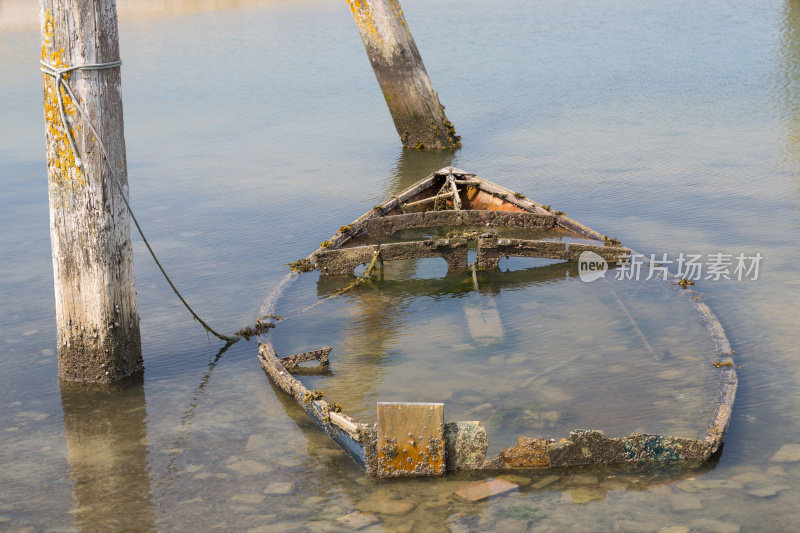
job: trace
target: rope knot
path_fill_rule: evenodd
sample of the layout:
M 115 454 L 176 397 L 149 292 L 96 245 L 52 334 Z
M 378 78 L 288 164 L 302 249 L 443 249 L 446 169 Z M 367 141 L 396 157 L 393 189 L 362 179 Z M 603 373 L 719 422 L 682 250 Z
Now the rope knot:
M 103 63 L 88 64 L 69 67 L 56 67 L 43 60 L 39 62 L 42 64 L 41 71 L 46 74 L 52 76 L 54 80 L 59 111 L 63 129 L 75 159 L 75 163 L 76 167 L 80 168 L 82 163 L 71 132 L 67 123 L 61 87 L 63 87 L 70 97 L 83 118 L 88 124 L 88 120 L 82 108 L 77 105 L 77 99 L 69 86 L 65 80 L 64 75 L 70 72 L 80 70 L 100 70 L 113 68 L 121 66 L 121 60 Z M 96 139 L 100 137 L 93 131 Z

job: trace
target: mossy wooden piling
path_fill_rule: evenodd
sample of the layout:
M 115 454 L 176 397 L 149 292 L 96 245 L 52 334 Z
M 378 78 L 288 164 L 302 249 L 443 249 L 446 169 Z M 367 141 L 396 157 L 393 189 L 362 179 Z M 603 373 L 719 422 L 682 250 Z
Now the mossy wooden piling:
M 461 147 L 460 138 L 456 134 L 453 124 L 448 120 L 424 65 L 398 0 L 347 0 L 363 41 L 366 51 L 404 147 L 437 150 Z
M 126 155 L 124 142 L 120 67 L 97 70 L 77 70 L 62 75 L 73 91 L 76 101 L 56 82 L 57 76 L 43 73 L 45 123 L 51 240 L 55 286 L 59 376 L 62 380 L 84 382 L 111 382 L 141 371 L 143 367 L 130 235 L 130 215 L 101 153 L 100 145 L 76 106 L 80 105 L 90 119 L 105 145 L 110 162 L 117 170 L 123 188 L 127 189 Z M 41 60 L 54 69 L 119 61 L 118 26 L 115 0 L 39 0 L 42 45 Z M 73 151 L 62 117 L 59 98 L 63 101 L 63 114 L 77 150 Z

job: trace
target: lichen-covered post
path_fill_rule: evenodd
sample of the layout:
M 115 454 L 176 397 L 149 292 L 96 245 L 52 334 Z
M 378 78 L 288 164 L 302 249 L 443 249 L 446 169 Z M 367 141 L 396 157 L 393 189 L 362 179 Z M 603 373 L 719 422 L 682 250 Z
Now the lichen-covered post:
M 357 25 L 375 74 L 383 93 L 399 135 L 404 146 L 419 149 L 448 149 L 461 147 L 460 137 L 456 135 L 454 127 L 447 117 L 426 71 L 398 0 L 347 0 Z
M 70 381 L 111 382 L 140 371 L 143 367 L 130 235 L 130 216 L 103 158 L 99 144 L 76 106 L 80 105 L 101 137 L 111 163 L 117 170 L 123 188 L 127 189 L 127 179 L 119 66 L 100 70 L 80 70 L 62 75 L 74 94 L 75 102 L 52 74 L 43 74 L 51 242 L 55 285 L 59 378 Z M 119 59 L 118 30 L 115 0 L 39 0 L 42 43 L 41 61 L 54 69 L 112 62 Z M 78 153 L 73 152 L 63 120 L 65 119 Z

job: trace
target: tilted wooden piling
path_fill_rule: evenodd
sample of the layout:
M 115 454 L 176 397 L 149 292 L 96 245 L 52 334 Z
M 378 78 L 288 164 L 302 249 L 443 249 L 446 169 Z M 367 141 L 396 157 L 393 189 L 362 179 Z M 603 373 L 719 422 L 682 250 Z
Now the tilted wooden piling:
M 461 146 L 460 137 L 456 135 L 454 127 L 447 117 L 426 71 L 421 57 L 408 26 L 398 0 L 347 0 L 357 25 L 375 74 L 383 93 L 399 135 L 404 146 L 419 149 L 449 149 Z
M 120 68 L 116 66 L 99 70 L 77 70 L 62 75 L 74 94 L 75 100 L 61 87 L 57 87 L 57 75 L 43 73 L 51 241 L 55 284 L 59 378 L 70 381 L 111 382 L 140 371 L 143 367 L 130 235 L 130 217 L 119 191 L 101 154 L 100 145 L 75 105 L 80 105 L 102 139 L 123 188 L 127 189 L 126 155 L 124 142 Z M 115 0 L 39 0 L 42 41 L 42 63 L 54 69 L 112 62 L 119 59 L 118 30 Z M 65 118 L 78 153 L 71 148 L 70 136 L 62 125 Z

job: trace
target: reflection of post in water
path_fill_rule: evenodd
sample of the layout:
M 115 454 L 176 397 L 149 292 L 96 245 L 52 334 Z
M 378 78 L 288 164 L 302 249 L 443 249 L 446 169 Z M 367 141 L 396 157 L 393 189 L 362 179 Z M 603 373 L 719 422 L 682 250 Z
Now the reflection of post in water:
M 68 457 L 71 472 L 75 527 L 89 531 L 150 530 L 154 529 L 154 515 L 147 461 L 146 407 L 142 376 L 138 375 L 114 384 L 80 384 L 64 382 L 60 383 Z
M 362 286 L 344 295 L 349 301 L 350 318 L 348 326 L 343 332 L 343 340 L 338 350 L 342 356 L 348 357 L 350 363 L 355 363 L 359 371 L 343 376 L 342 382 L 336 381 L 337 388 L 347 395 L 346 402 L 354 406 L 363 406 L 369 397 L 375 394 L 375 388 L 379 383 L 384 372 L 384 360 L 392 354 L 393 345 L 397 343 L 406 324 L 407 311 L 402 299 L 396 300 L 393 295 L 385 293 L 374 286 Z
M 785 144 L 783 150 L 784 163 L 790 170 L 800 177 L 800 0 L 786 0 L 780 34 L 779 59 L 779 70 L 776 75 L 776 88 L 778 99 L 782 107 L 780 112 L 784 125 Z
M 444 167 L 451 166 L 455 155 L 453 151 L 422 151 L 410 149 L 402 149 L 398 158 L 394 169 L 383 190 L 384 196 L 388 196 L 399 193 L 431 173 Z

